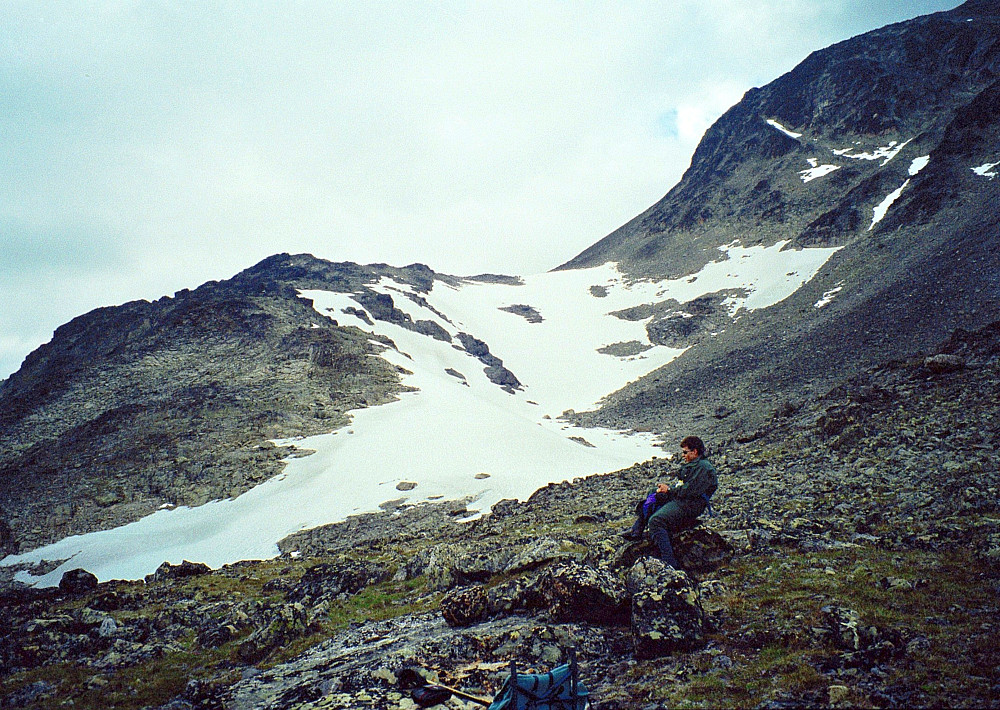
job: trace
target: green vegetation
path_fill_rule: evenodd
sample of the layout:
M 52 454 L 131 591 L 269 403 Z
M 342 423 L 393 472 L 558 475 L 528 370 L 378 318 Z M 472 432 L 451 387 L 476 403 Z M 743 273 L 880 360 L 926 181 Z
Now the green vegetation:
M 998 607 L 993 572 L 968 552 L 886 551 L 862 547 L 816 553 L 799 553 L 776 557 L 744 558 L 727 570 L 727 613 L 723 628 L 710 639 L 713 652 L 733 659 L 732 668 L 717 668 L 693 673 L 686 682 L 664 684 L 650 696 L 672 707 L 747 707 L 778 696 L 827 703 L 831 686 L 844 686 L 847 691 L 836 699 L 844 706 L 872 706 L 863 688 L 870 667 L 879 665 L 879 659 L 852 664 L 848 652 L 824 634 L 823 607 L 833 605 L 858 611 L 864 626 L 873 626 L 894 645 L 894 663 L 883 663 L 885 685 L 900 689 L 914 706 L 932 706 L 941 702 L 976 707 L 988 706 L 992 700 L 992 687 L 1000 657 L 992 622 Z
M 229 641 L 216 648 L 199 645 L 195 631 L 189 629 L 159 648 L 148 660 L 106 672 L 93 668 L 86 660 L 49 663 L 0 679 L 0 696 L 8 696 L 36 685 L 56 689 L 55 693 L 44 692 L 30 702 L 30 707 L 47 710 L 65 707 L 70 700 L 75 707 L 130 710 L 159 705 L 183 692 L 190 681 L 223 687 L 239 679 L 233 668 L 240 667 L 239 647 L 256 629 L 250 624 Z M 286 603 L 285 595 L 268 584 L 297 581 L 313 564 L 327 562 L 327 558 L 290 564 L 286 559 L 237 564 L 212 573 L 147 586 L 141 582 L 121 584 L 120 593 L 141 595 L 142 604 L 137 608 L 108 612 L 120 624 L 157 623 L 175 611 L 176 605 L 186 599 L 201 605 L 222 605 L 211 617 L 224 616 L 224 610 L 244 602 L 279 608 Z M 436 609 L 440 595 L 425 592 L 426 580 L 421 577 L 401 582 L 390 581 L 372 585 L 351 596 L 330 602 L 328 614 L 268 652 L 256 665 L 265 668 L 280 664 L 334 635 L 353 622 L 380 620 Z M 80 610 L 85 600 L 69 599 L 45 611 L 47 618 Z
M 330 630 L 336 630 L 347 626 L 356 621 L 377 621 L 412 613 L 425 612 L 437 608 L 441 595 L 427 595 L 423 593 L 426 580 L 422 577 L 402 582 L 387 582 L 369 587 L 342 602 L 338 602 L 329 614 Z

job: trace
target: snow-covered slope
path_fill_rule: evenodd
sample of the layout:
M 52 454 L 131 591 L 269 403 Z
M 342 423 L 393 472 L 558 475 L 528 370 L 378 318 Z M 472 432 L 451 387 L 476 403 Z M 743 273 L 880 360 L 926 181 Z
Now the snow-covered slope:
M 352 425 L 328 434 L 294 441 L 296 447 L 316 453 L 289 460 L 284 473 L 234 499 L 214 501 L 199 507 L 164 510 L 118 529 L 71 537 L 25 554 L 5 558 L 2 565 L 63 560 L 59 566 L 38 578 L 21 571 L 19 579 L 41 585 L 55 585 L 66 570 L 82 566 L 102 579 L 142 577 L 164 562 L 202 561 L 214 566 L 277 555 L 277 542 L 292 533 L 375 509 L 385 501 L 404 499 L 408 505 L 439 498 L 475 497 L 472 508 L 484 511 L 503 498 L 524 498 L 547 483 L 620 468 L 665 452 L 651 434 L 576 428 L 559 419 L 564 411 L 591 409 L 606 395 L 677 357 L 684 350 L 654 345 L 647 337 L 645 320 L 624 320 L 613 312 L 672 299 L 682 303 L 707 293 L 727 292 L 730 315 L 776 304 L 811 279 L 836 248 L 782 250 L 783 244 L 745 248 L 735 242 L 717 251 L 714 259 L 699 273 L 671 281 L 627 281 L 612 263 L 585 270 L 559 271 L 520 279 L 518 283 L 438 279 L 427 294 L 385 277 L 373 288 L 416 321 L 431 320 L 451 336 L 451 343 L 371 316 L 351 294 L 317 290 L 303 291 L 317 310 L 317 327 L 324 315 L 392 341 L 381 356 L 408 372 L 403 382 L 415 390 L 386 405 L 354 411 Z M 488 378 L 482 361 L 460 344 L 459 332 L 483 342 L 522 385 L 503 389 Z

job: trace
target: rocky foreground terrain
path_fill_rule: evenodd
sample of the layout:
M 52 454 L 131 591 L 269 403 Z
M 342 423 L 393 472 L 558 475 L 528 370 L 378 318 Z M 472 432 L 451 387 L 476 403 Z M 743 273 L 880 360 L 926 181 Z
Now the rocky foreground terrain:
M 653 482 L 674 469 L 672 460 L 652 460 L 621 471 L 548 486 L 524 502 L 506 501 L 473 522 L 459 523 L 471 501 L 388 509 L 285 539 L 279 558 L 211 570 L 195 562 L 163 567 L 144 581 L 98 583 L 86 572 L 68 573 L 59 589 L 34 590 L 7 584 L 0 603 L 0 706 L 15 708 L 414 708 L 414 702 L 397 681 L 404 667 L 477 696 L 492 697 L 513 658 L 522 669 L 550 669 L 574 649 L 595 708 L 754 707 L 1000 707 L 997 615 L 1000 610 L 1000 470 L 1000 322 L 976 332 L 959 331 L 935 351 L 888 363 L 812 400 L 778 403 L 769 425 L 752 435 L 708 442 L 722 475 L 714 515 L 679 544 L 684 573 L 668 570 L 648 557 L 649 543 L 627 543 L 617 534 L 630 524 L 633 504 Z M 443 707 L 476 707 L 453 696 Z

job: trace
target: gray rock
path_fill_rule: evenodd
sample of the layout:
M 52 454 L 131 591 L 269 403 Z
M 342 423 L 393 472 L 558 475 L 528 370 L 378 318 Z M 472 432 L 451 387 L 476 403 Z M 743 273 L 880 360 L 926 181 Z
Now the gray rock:
M 106 617 L 101 623 L 98 629 L 98 635 L 104 638 L 109 638 L 115 636 L 118 632 L 119 628 L 115 620 L 110 617 Z
M 942 374 L 959 371 L 965 369 L 966 365 L 965 359 L 958 355 L 942 353 L 930 356 L 924 359 L 923 366 L 928 370 L 936 374 Z
M 632 592 L 631 613 L 631 627 L 633 647 L 636 658 L 647 659 L 667 655 L 673 652 L 689 650 L 699 647 L 704 641 L 704 614 L 700 602 L 698 588 L 684 572 L 670 568 L 655 558 L 647 558 L 635 564 L 627 576 L 627 588 Z
M 196 563 L 185 560 L 180 564 L 176 566 L 164 561 L 152 574 L 145 577 L 146 583 L 152 583 L 169 579 L 179 579 L 187 577 L 202 575 L 211 571 L 211 569 L 206 563 Z
M 696 572 L 703 572 L 713 570 L 726 563 L 733 557 L 734 549 L 720 533 L 703 524 L 690 529 L 682 531 L 673 536 L 673 543 L 678 561 L 684 570 Z
M 513 574 L 535 568 L 564 556 L 561 545 L 558 541 L 548 537 L 544 537 L 533 541 L 513 556 L 503 569 L 504 573 Z

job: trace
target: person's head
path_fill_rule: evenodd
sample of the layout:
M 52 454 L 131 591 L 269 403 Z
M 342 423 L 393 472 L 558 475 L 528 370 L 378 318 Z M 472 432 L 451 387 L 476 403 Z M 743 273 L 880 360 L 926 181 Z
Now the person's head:
M 695 436 L 687 436 L 681 442 L 681 448 L 684 459 L 687 463 L 697 458 L 705 456 L 705 446 L 701 439 Z

